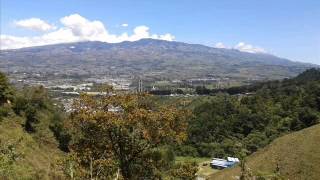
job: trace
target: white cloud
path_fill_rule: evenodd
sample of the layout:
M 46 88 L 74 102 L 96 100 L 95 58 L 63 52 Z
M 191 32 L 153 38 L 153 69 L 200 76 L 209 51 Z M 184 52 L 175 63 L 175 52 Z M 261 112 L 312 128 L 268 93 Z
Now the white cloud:
M 247 44 L 243 42 L 239 42 L 238 44 L 231 48 L 232 47 L 227 46 L 221 42 L 219 42 L 215 44 L 214 47 L 217 48 L 218 48 L 235 49 L 243 52 L 256 53 L 266 53 L 268 52 L 264 49 L 260 47 L 254 46 L 250 44 Z
M 13 49 L 25 47 L 47 45 L 52 44 L 73 42 L 84 41 L 99 41 L 111 43 L 115 43 L 125 41 L 134 41 L 146 38 L 160 39 L 170 41 L 174 40 L 174 36 L 168 33 L 160 35 L 154 34 L 149 33 L 149 27 L 143 25 L 135 27 L 130 35 L 127 33 L 123 33 L 119 35 L 109 33 L 103 23 L 100 21 L 95 20 L 91 21 L 83 17 L 78 14 L 71 14 L 73 15 L 66 16 L 60 19 L 60 21 L 63 26 L 51 32 L 45 33 L 39 36 L 25 37 L 9 35 L 1 35 L 0 38 L 1 40 L 0 49 Z
M 166 40 L 167 41 L 171 41 L 175 39 L 175 36 L 171 35 L 173 34 L 167 33 L 163 35 L 160 35 L 158 39 Z
M 30 30 L 41 31 L 45 31 L 54 30 L 56 28 L 55 26 L 48 23 L 38 18 L 31 18 L 27 19 L 16 21 L 13 23 L 18 27 L 25 28 Z
M 214 47 L 217 48 L 228 48 L 221 42 L 219 42 L 215 44 Z
M 149 31 L 149 27 L 145 26 L 139 26 L 135 28 L 134 29 L 133 31 L 134 33 L 130 38 L 131 41 L 135 41 L 141 39 L 150 37 Z M 156 37 L 155 35 L 154 37 Z
M 90 40 L 93 41 L 97 41 L 101 40 L 103 41 L 107 39 L 108 37 L 108 33 L 105 27 L 102 22 L 94 20 L 95 21 L 90 21 L 83 17 L 78 14 L 72 14 L 74 15 L 67 16 L 60 19 L 60 21 L 64 26 L 64 30 L 66 31 L 70 31 L 72 32 L 72 36 L 80 41 Z
M 247 44 L 243 42 L 239 42 L 235 47 L 234 45 L 234 49 L 236 49 L 243 52 L 256 53 L 266 53 L 266 50 L 260 47 L 254 46 L 250 44 Z
M 122 27 L 126 27 L 130 26 L 126 23 L 121 24 Z

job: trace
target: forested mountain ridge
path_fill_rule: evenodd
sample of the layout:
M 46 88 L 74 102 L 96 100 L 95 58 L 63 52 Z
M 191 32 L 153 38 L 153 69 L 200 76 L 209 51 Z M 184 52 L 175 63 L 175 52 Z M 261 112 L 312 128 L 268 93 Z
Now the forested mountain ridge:
M 189 138 L 185 146 L 180 146 L 177 151 L 182 155 L 201 156 L 212 157 L 239 156 L 239 152 L 244 151 L 247 155 L 268 144 L 274 139 L 282 135 L 308 127 L 319 123 L 320 117 L 320 86 L 319 69 L 310 69 L 297 76 L 296 78 L 260 83 L 249 86 L 239 87 L 239 91 L 234 95 L 230 95 L 226 93 L 220 93 L 214 94 L 210 99 L 195 107 L 193 111 L 194 117 L 189 124 Z M 243 92 L 247 92 L 249 87 L 251 93 L 247 94 L 237 94 Z M 228 92 L 227 88 L 224 92 Z
M 297 76 L 292 78 L 286 78 L 282 80 L 265 81 L 253 83 L 249 85 L 239 86 L 221 89 L 210 89 L 212 90 L 200 86 L 196 88 L 196 92 L 199 94 L 205 95 L 214 94 L 220 92 L 227 93 L 231 95 L 235 95 L 239 94 L 250 93 L 255 92 L 264 88 L 268 88 L 274 91 L 281 90 L 281 88 L 285 88 L 286 87 L 296 85 L 294 86 L 299 86 L 312 83 L 316 83 L 318 82 L 320 78 L 319 69 L 315 68 L 311 68 L 303 72 Z

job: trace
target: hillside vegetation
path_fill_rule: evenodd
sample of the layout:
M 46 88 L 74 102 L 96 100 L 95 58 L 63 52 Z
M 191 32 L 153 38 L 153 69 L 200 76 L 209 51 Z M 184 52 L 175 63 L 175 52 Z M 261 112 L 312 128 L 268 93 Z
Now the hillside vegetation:
M 37 141 L 32 135 L 24 131 L 20 123 L 22 119 L 17 117 L 16 119 L 11 119 L 4 118 L 0 124 L 0 150 L 2 154 L 0 156 L 0 179 L 4 178 L 15 179 L 52 179 L 59 178 L 61 174 L 53 169 L 54 164 L 58 162 L 59 158 L 64 156 L 63 152 L 58 149 L 57 143 L 46 143 Z
M 188 132 L 189 137 L 187 141 L 184 145 L 176 147 L 176 152 L 179 156 L 212 157 L 241 156 L 250 154 L 265 146 L 276 138 L 286 134 L 306 128 L 319 123 L 320 115 L 320 70 L 316 69 L 309 69 L 295 78 L 278 81 L 272 81 L 250 86 L 249 88 L 253 87 L 250 94 L 246 94 L 248 87 L 238 87 L 240 94 L 234 95 L 221 92 L 214 94 L 211 99 L 204 100 L 194 108 L 193 113 L 194 117 L 190 118 Z
M 199 161 L 194 163 L 192 159 L 201 160 L 216 157 L 224 158 L 228 156 L 233 156 L 248 160 L 241 170 L 248 176 L 288 178 L 315 179 L 319 174 L 319 149 L 318 145 L 319 135 L 320 103 L 320 69 L 309 69 L 295 78 L 278 81 L 272 81 L 239 87 L 235 96 L 227 89 L 220 92 L 211 92 L 211 96 L 193 97 L 189 99 L 152 97 L 146 94 L 127 93 L 105 89 L 113 96 L 94 96 L 83 94 L 74 101 L 73 111 L 66 115 L 49 96 L 46 89 L 42 87 L 25 87 L 21 89 L 16 89 L 10 85 L 5 75 L 0 72 L 0 179 L 109 179 L 120 178 L 128 180 L 135 179 L 194 179 L 197 172 L 206 176 L 215 171 L 207 167 L 199 166 Z M 239 167 L 221 172 L 211 178 L 233 178 L 240 175 Z
M 0 73 L 0 179 L 58 179 L 61 177 L 61 173 L 56 171 L 53 167 L 64 154 L 62 148 L 59 138 L 62 131 L 58 129 L 62 123 L 62 118 L 57 115 L 58 110 L 53 105 L 44 88 L 41 87 L 27 88 L 17 91 L 9 84 L 7 79 L 4 74 Z
M 320 178 L 320 170 L 319 166 L 320 160 L 320 125 L 316 125 L 309 128 L 290 134 L 284 136 L 276 139 L 269 145 L 253 154 L 247 158 L 247 168 L 250 168 L 253 175 L 257 175 L 271 178 L 276 174 L 284 179 L 297 180 L 311 179 L 315 180 Z M 210 179 L 217 180 L 221 179 L 228 180 L 236 179 L 240 174 L 240 167 L 236 167 L 236 168 L 224 170 L 211 176 Z

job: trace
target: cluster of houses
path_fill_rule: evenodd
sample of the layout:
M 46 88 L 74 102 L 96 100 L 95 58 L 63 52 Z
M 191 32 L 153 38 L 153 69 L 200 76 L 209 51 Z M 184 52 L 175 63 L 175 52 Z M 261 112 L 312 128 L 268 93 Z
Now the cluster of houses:
M 238 158 L 232 157 L 227 157 L 227 159 L 213 158 L 211 162 L 210 161 L 210 166 L 215 169 L 220 169 L 229 168 L 233 167 L 240 162 Z
M 77 91 L 78 90 L 83 91 L 87 90 L 91 90 L 91 88 L 93 85 L 93 83 L 82 83 L 84 84 L 72 85 L 65 85 L 67 84 L 62 85 L 58 85 L 49 87 L 49 88 L 54 89 L 69 90 Z

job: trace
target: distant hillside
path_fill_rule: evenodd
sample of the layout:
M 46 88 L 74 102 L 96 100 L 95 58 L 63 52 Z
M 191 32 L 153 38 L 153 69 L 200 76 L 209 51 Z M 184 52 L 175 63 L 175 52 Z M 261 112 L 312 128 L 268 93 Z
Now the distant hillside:
M 273 174 L 276 169 L 278 164 L 280 175 L 286 179 L 298 180 L 305 179 L 319 179 L 320 175 L 320 170 L 319 166 L 320 162 L 320 146 L 319 142 L 320 136 L 320 125 L 316 125 L 309 128 L 296 132 L 286 135 L 275 140 L 269 145 L 248 157 L 247 162 L 247 166 L 252 170 L 253 174 L 266 174 L 264 175 Z M 235 179 L 240 173 L 240 168 L 236 166 L 236 168 L 224 170 L 216 174 L 212 175 L 210 179 L 216 180 L 221 179 L 227 180 L 228 179 Z
M 111 74 L 140 75 L 160 78 L 162 77 L 169 78 L 182 79 L 194 77 L 200 77 L 209 75 L 227 77 L 247 79 L 279 79 L 294 76 L 308 68 L 316 65 L 295 62 L 267 54 L 256 54 L 243 52 L 232 49 L 221 49 L 195 44 L 148 39 L 143 39 L 135 42 L 110 43 L 96 42 L 84 42 L 52 45 L 11 50 L 1 51 L 0 58 L 0 70 L 7 72 L 21 71 L 24 72 L 41 72 L 84 75 L 89 74 Z
M 264 88 L 268 88 L 276 92 L 283 91 L 283 89 L 288 88 L 293 85 L 298 86 L 308 83 L 320 81 L 320 72 L 319 68 L 312 68 L 305 71 L 297 76 L 293 78 L 280 80 L 266 81 L 264 81 L 253 83 L 249 85 L 240 86 L 232 87 L 224 89 L 214 89 L 210 90 L 205 88 L 206 87 L 198 87 L 197 89 L 197 93 L 202 95 L 207 94 L 212 94 L 220 92 L 224 92 L 233 95 L 237 94 L 255 92 L 259 90 Z

